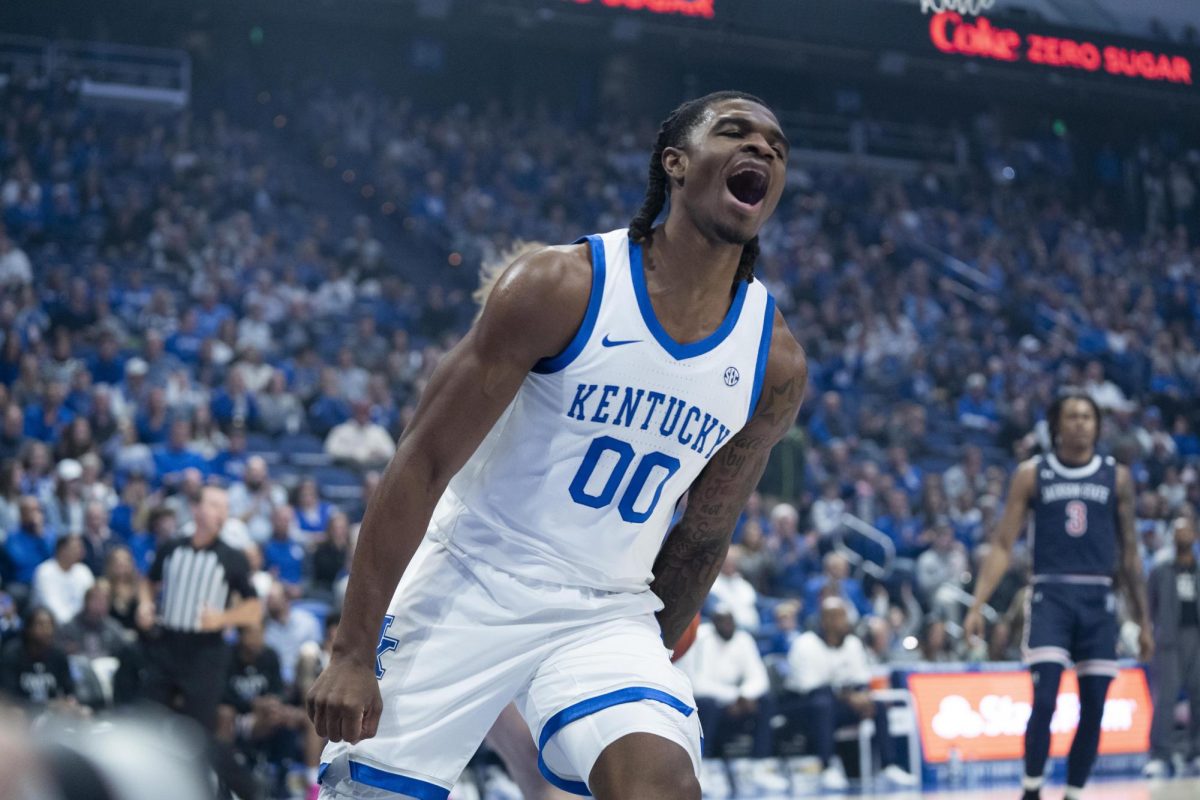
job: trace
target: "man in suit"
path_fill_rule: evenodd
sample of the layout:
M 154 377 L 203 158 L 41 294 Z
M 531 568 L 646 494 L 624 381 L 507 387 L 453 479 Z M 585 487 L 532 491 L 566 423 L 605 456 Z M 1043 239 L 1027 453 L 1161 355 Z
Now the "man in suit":
M 1190 715 L 1186 754 L 1194 768 L 1200 768 L 1200 568 L 1195 553 L 1196 525 L 1194 520 L 1181 517 L 1173 524 L 1175 555 L 1172 560 L 1157 565 L 1151 572 L 1148 583 L 1148 601 L 1154 628 L 1156 651 L 1151 670 L 1154 688 L 1154 713 L 1150 739 L 1151 759 L 1143 771 L 1146 777 L 1166 777 L 1173 753 L 1174 711 L 1181 688 L 1185 690 L 1190 704 Z

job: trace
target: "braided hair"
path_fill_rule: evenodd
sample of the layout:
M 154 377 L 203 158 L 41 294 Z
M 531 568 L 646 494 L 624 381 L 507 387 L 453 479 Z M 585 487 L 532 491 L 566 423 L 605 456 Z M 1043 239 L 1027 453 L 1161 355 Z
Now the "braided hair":
M 635 242 L 648 242 L 652 236 L 654 223 L 666 203 L 670 190 L 669 180 L 662 163 L 663 152 L 668 147 L 679 147 L 683 145 L 707 109 L 716 102 L 734 99 L 742 99 L 767 107 L 765 102 L 755 96 L 739 91 L 719 91 L 684 103 L 675 109 L 662 123 L 650 159 L 646 193 L 641 207 L 629 225 L 629 236 Z M 755 262 L 759 254 L 759 241 L 757 235 L 743 246 L 735 281 L 752 281 Z
M 1046 419 L 1049 430 L 1052 449 L 1057 447 L 1061 423 L 1061 418 L 1065 405 L 1070 401 L 1080 401 L 1088 403 L 1091 407 L 1096 418 L 1097 438 L 1099 437 L 1102 414 L 1100 407 L 1093 397 L 1080 389 L 1069 388 L 1060 392 L 1047 411 Z

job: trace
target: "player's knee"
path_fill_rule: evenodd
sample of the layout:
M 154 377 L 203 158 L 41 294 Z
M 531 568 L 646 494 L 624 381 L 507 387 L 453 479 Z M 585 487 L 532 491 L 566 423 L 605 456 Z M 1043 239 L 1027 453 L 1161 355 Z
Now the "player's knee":
M 1031 670 L 1034 679 L 1033 706 L 1035 712 L 1046 712 L 1053 713 L 1057 702 L 1058 692 L 1063 667 L 1059 664 L 1046 662 L 1032 665 Z
M 700 800 L 701 790 L 695 774 L 691 758 L 683 748 L 655 737 L 635 736 L 624 738 L 605 750 L 592 770 L 589 784 L 597 800 Z

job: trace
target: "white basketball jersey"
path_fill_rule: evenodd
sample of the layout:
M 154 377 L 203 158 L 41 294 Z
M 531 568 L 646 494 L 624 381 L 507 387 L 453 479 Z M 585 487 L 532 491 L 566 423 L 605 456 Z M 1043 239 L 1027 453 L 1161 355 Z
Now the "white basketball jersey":
M 626 229 L 588 237 L 593 268 L 592 290 L 580 330 L 561 354 L 539 362 L 473 456 L 451 481 L 431 520 L 430 537 L 519 577 L 613 592 L 642 592 L 651 584 L 653 563 L 665 539 L 677 502 L 717 451 L 746 423 L 760 395 L 773 325 L 774 301 L 759 281 L 740 282 L 723 323 L 706 339 L 685 345 L 674 341 L 657 321 L 647 292 L 640 245 L 630 241 Z

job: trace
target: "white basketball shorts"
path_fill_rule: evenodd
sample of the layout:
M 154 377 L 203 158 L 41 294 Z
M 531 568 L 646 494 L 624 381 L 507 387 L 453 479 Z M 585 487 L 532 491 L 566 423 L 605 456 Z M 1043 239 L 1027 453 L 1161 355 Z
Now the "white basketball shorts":
M 610 593 L 522 579 L 428 540 L 422 544 L 401 581 L 385 621 L 377 652 L 376 670 L 384 702 L 377 736 L 357 744 L 329 743 L 322 757 L 321 798 L 417 798 L 421 800 L 443 800 L 503 708 L 514 699 L 538 747 L 540 771 L 553 785 L 588 797 L 587 779 L 603 748 L 625 735 L 645 731 L 675 741 L 688 752 L 698 775 L 700 760 L 700 728 L 689 679 L 670 662 L 654 613 L 659 601 L 651 594 Z

